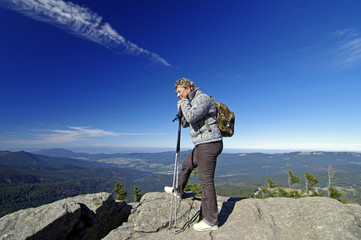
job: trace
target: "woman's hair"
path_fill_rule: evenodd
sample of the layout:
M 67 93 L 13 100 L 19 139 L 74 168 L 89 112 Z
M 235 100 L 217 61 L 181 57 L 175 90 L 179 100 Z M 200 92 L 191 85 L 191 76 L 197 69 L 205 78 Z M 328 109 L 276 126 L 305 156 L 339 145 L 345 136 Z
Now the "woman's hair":
M 194 82 L 193 82 L 186 78 L 182 78 L 178 80 L 177 80 L 175 84 L 175 90 L 177 90 L 177 87 L 180 86 L 184 88 L 186 88 L 190 87 L 191 92 L 192 92 L 196 89 L 195 88 Z

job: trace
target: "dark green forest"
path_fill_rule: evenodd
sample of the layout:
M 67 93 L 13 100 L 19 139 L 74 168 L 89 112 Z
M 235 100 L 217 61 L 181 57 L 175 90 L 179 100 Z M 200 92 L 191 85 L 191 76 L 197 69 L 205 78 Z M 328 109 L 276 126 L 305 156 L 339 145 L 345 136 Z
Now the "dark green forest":
M 164 185 L 168 184 L 171 180 L 171 176 L 117 167 L 110 165 L 88 164 L 88 162 L 78 162 L 71 159 L 69 160 L 54 158 L 49 158 L 37 155 L 18 153 L 14 154 L 1 152 L 0 157 L 0 217 L 18 210 L 31 207 L 35 207 L 62 199 L 83 194 L 103 192 L 112 192 L 116 182 L 121 182 L 129 193 L 126 199 L 132 202 L 133 198 L 132 190 L 134 186 L 138 186 L 143 193 L 153 191 L 162 191 Z M 23 160 L 24 164 L 22 164 L 21 159 Z M 33 162 L 29 162 L 30 158 Z

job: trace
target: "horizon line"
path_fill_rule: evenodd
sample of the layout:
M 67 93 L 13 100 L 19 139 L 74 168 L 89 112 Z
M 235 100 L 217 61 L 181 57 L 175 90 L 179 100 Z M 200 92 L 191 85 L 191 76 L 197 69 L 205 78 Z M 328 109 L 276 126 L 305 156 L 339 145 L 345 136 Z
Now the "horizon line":
M 156 153 L 169 152 L 176 151 L 172 148 L 168 147 L 156 147 L 158 148 L 150 147 L 128 147 L 118 148 L 118 150 L 106 151 L 96 151 L 96 149 L 88 147 L 63 148 L 62 148 L 21 148 L 3 149 L 5 150 L 0 149 L 1 152 L 20 152 L 22 151 L 27 152 L 34 153 L 46 150 L 61 150 L 70 151 L 76 153 L 99 154 L 106 154 L 129 153 Z M 227 154 L 253 154 L 257 153 L 268 154 L 277 154 L 298 153 L 296 152 L 303 153 L 315 153 L 319 152 L 330 153 L 342 153 L 340 152 L 349 153 L 361 153 L 361 151 L 352 150 L 308 150 L 286 149 L 248 149 L 224 148 L 222 153 Z M 181 148 L 181 151 L 192 151 L 192 148 Z M 153 151 L 149 150 L 153 149 Z

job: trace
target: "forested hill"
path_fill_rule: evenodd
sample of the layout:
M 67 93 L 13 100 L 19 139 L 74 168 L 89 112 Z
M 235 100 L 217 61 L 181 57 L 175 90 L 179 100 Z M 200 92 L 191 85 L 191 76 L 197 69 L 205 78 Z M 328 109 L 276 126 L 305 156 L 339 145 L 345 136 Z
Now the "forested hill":
M 116 182 L 120 182 L 126 189 L 128 193 L 127 198 L 133 201 L 133 196 L 132 191 L 134 186 L 138 186 L 143 193 L 151 191 L 161 191 L 163 187 L 171 182 L 171 176 L 142 171 L 134 169 L 120 167 L 115 165 L 84 160 L 59 157 L 49 157 L 22 151 L 16 152 L 0 151 L 0 217 L 4 215 L 20 209 L 31 207 L 35 207 L 61 199 L 82 194 L 101 192 L 101 191 L 112 192 Z
M 11 167 L 26 168 L 30 168 L 39 167 L 51 169 L 59 169 L 64 168 L 62 169 L 73 168 L 95 168 L 108 167 L 110 166 L 105 164 L 78 159 L 74 159 L 63 157 L 53 157 L 40 155 L 27 152 L 23 151 L 15 152 L 4 151 L 0 151 L 0 165 L 5 166 Z

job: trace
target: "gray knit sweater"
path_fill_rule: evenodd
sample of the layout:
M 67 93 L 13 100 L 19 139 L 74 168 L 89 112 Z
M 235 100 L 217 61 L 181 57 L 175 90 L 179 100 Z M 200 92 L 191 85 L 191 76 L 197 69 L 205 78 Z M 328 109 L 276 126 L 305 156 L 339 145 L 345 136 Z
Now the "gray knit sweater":
M 190 135 L 192 139 L 194 145 L 205 143 L 220 141 L 222 140 L 222 136 L 220 131 L 217 126 L 216 122 L 209 114 L 215 116 L 217 111 L 215 106 L 211 98 L 207 95 L 201 92 L 200 88 L 196 88 L 193 92 L 189 93 L 186 99 L 180 100 L 181 108 L 183 114 L 182 121 L 182 127 L 190 127 Z M 211 130 L 209 131 L 204 121 L 207 120 Z

